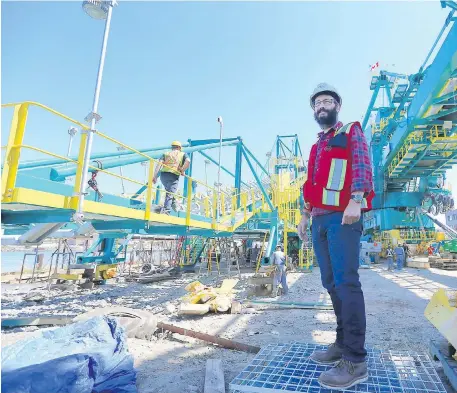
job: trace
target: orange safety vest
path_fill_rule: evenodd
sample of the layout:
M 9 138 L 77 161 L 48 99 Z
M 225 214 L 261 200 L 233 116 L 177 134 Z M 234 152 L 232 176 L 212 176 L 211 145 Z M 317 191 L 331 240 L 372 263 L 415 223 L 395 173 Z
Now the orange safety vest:
M 347 124 L 336 131 L 333 137 L 326 141 L 321 142 L 323 144 L 319 158 L 317 154 L 318 143 L 314 144 L 311 149 L 308 165 L 308 178 L 303 187 L 304 200 L 313 207 L 337 211 L 344 211 L 350 201 L 351 195 L 352 170 L 351 139 L 352 125 L 361 124 L 357 122 Z M 366 211 L 372 208 L 371 203 L 375 194 L 372 190 L 362 201 L 362 210 Z M 319 166 L 315 172 L 316 160 L 319 160 Z
M 163 160 L 164 165 L 162 168 L 162 172 L 169 172 L 178 175 L 180 175 L 180 171 L 178 170 L 182 165 L 181 166 L 183 159 L 185 153 L 179 150 L 172 150 L 164 154 L 164 162 Z

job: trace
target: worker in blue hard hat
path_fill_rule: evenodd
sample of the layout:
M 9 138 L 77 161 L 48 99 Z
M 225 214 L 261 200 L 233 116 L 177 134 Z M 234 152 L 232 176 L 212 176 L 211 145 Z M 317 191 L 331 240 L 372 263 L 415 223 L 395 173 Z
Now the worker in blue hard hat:
M 178 189 L 180 175 L 184 175 L 185 172 L 190 164 L 190 160 L 188 156 L 185 152 L 182 152 L 182 144 L 178 141 L 173 141 L 171 144 L 171 150 L 167 152 L 161 157 L 159 165 L 156 168 L 153 179 L 153 183 L 157 182 L 159 170 L 160 172 L 160 180 L 164 187 L 166 194 L 163 209 L 160 211 L 165 214 L 170 214 L 171 209 L 177 211 L 176 197 L 176 193 Z
M 397 271 L 402 271 L 403 268 L 405 263 L 406 256 L 405 247 L 400 244 L 398 244 L 396 248 L 394 250 L 395 255 L 397 264 Z
M 317 135 L 317 140 L 311 149 L 308 164 L 308 176 L 303 188 L 303 196 L 305 207 L 298 229 L 298 234 L 303 241 L 307 240 L 307 229 L 311 215 L 312 219 L 311 231 L 313 247 L 320 270 L 322 283 L 330 296 L 337 322 L 336 342 L 323 351 L 315 351 L 310 357 L 316 363 L 336 366 L 320 374 L 319 384 L 329 389 L 344 390 L 367 380 L 368 376 L 365 344 L 366 326 L 365 303 L 358 272 L 359 262 L 360 241 L 363 229 L 361 216 L 363 211 L 370 210 L 372 200 L 374 196 L 371 160 L 368 145 L 359 122 L 343 124 L 338 118 L 342 105 L 342 97 L 334 87 L 326 83 L 320 83 L 311 94 L 310 103 L 316 121 L 320 129 Z

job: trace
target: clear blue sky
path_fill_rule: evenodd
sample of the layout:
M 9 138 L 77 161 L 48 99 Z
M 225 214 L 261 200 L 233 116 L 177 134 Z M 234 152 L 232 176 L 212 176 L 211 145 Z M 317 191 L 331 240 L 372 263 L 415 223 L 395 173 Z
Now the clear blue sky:
M 122 2 L 114 9 L 99 110 L 103 118 L 98 129 L 137 148 L 164 145 L 175 139 L 183 140 L 218 137 L 217 115 L 223 116 L 226 136 L 242 136 L 247 146 L 263 161 L 277 134 L 298 133 L 305 156 L 315 138 L 317 130 L 309 104 L 309 95 L 317 83 L 325 81 L 335 85 L 340 91 L 344 101 L 341 117 L 343 121 L 361 120 L 371 96 L 369 65 L 377 61 L 392 65 L 395 72 L 414 73 L 420 67 L 443 24 L 448 12 L 440 7 L 439 1 L 417 2 L 343 2 L 297 3 L 263 2 L 245 3 Z M 80 120 L 90 113 L 104 23 L 90 18 L 83 12 L 79 2 L 2 2 L 2 103 L 35 100 Z M 26 142 L 62 154 L 66 154 L 68 125 L 34 110 L 29 115 Z M 6 142 L 11 110 L 2 110 L 2 145 Z M 93 151 L 114 150 L 114 146 L 96 139 Z M 223 156 L 223 163 L 234 168 L 234 151 L 228 150 Z M 203 180 L 202 159 L 196 159 L 199 176 Z M 126 169 L 130 176 L 142 179 L 136 170 Z M 210 178 L 216 173 L 213 167 Z

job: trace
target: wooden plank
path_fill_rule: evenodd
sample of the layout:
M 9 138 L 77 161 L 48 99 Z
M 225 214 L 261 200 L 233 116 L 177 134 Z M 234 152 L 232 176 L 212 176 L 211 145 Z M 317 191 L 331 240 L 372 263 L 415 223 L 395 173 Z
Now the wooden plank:
M 184 303 L 179 305 L 178 309 L 178 313 L 181 315 L 202 315 L 208 313 L 210 309 L 210 305 L 208 304 L 190 304 Z
M 3 318 L 1 321 L 1 328 L 12 328 L 28 326 L 58 325 L 64 325 L 72 323 L 72 317 L 66 316 L 42 316 L 40 317 L 30 317 L 8 318 Z
M 224 376 L 222 366 L 222 359 L 208 359 L 206 365 L 206 371 L 205 380 L 204 393 L 225 393 L 225 387 Z
M 50 277 L 53 279 L 58 279 L 62 280 L 73 281 L 82 279 L 82 274 L 67 274 L 55 273 Z
M 422 269 L 426 269 L 430 268 L 430 264 L 429 262 L 413 261 L 408 261 L 407 264 L 408 267 Z

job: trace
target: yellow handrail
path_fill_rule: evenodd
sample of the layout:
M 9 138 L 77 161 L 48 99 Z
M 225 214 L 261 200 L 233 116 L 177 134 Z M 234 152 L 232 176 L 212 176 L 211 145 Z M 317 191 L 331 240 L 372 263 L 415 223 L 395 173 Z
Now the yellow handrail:
M 16 183 L 21 149 L 28 149 L 76 165 L 75 183 L 73 187 L 75 194 L 70 200 L 70 208 L 76 209 L 80 198 L 79 193 L 81 187 L 83 163 L 88 132 L 81 133 L 77 160 L 23 143 L 25 128 L 29 107 L 35 106 L 72 123 L 77 126 L 119 146 L 143 158 L 149 165 L 147 183 L 145 183 L 89 164 L 90 169 L 146 188 L 145 207 L 145 219 L 150 220 L 152 201 L 158 188 L 153 185 L 154 170 L 157 170 L 156 164 L 166 168 L 171 168 L 160 160 L 153 158 L 98 130 L 91 130 L 89 126 L 46 106 L 36 102 L 28 101 L 21 103 L 13 103 L 3 104 L 2 107 L 14 107 L 14 111 L 9 141 L 7 145 L 1 147 L 7 152 L 2 174 L 2 184 L 3 202 L 11 202 Z M 245 223 L 251 215 L 261 211 L 272 211 L 265 203 L 265 196 L 263 192 L 259 195 L 256 190 L 251 188 L 238 193 L 222 191 L 219 195 L 221 205 L 220 212 L 223 220 L 234 219 L 238 212 L 244 213 L 243 220 Z M 297 201 L 299 197 L 301 186 L 306 177 L 304 173 L 294 180 L 279 177 L 271 181 L 265 190 L 273 199 L 273 205 L 291 224 L 296 221 Z M 212 228 L 216 229 L 220 222 L 216 222 L 216 218 L 218 198 L 217 189 L 185 174 L 182 176 L 188 179 L 186 217 L 186 226 L 191 223 L 192 198 L 192 186 L 194 182 L 212 191 L 212 208 L 210 208 L 210 201 L 209 197 L 202 198 L 205 217 L 212 217 Z M 296 166 L 300 165 L 300 159 L 296 156 L 287 161 Z M 230 211 L 227 217 L 226 212 L 226 198 L 230 198 Z M 168 193 L 180 199 L 185 199 L 182 195 L 175 193 Z M 239 208 L 237 204 L 238 197 L 242 200 Z M 256 206 L 257 200 L 261 200 L 260 207 Z
M 14 107 L 22 105 L 32 106 L 36 106 L 44 109 L 48 111 L 77 125 L 80 127 L 85 130 L 90 130 L 90 127 L 59 112 L 51 108 L 39 103 L 31 101 L 24 101 L 26 102 L 16 103 L 12 103 L 2 104 L 1 107 Z

